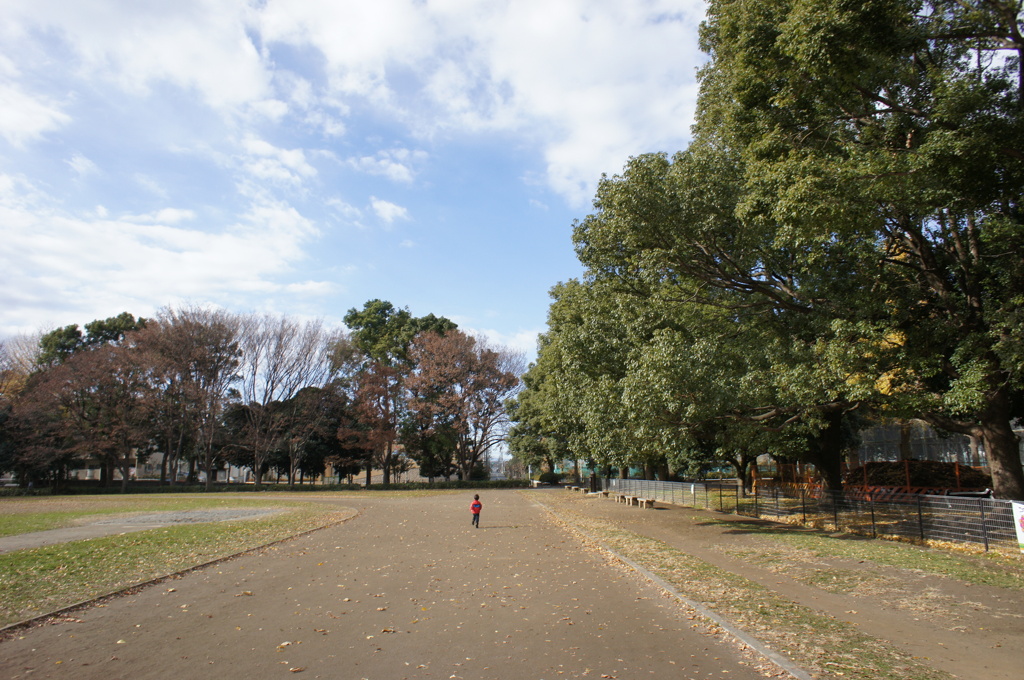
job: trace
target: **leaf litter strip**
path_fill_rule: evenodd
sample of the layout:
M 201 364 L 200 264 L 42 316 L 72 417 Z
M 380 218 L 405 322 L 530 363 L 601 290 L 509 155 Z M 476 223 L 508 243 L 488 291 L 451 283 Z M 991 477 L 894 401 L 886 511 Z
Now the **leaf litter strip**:
M 344 523 L 359 516 L 360 512 L 356 510 L 353 514 L 337 521 L 330 522 L 321 526 L 221 557 L 196 565 L 147 580 L 46 613 L 0 627 L 0 642 L 11 637 L 15 631 L 51 622 L 55 624 L 66 621 L 64 617 L 68 614 L 120 597 L 134 594 L 148 587 L 195 572 L 213 565 L 231 560 L 241 556 L 258 552 L 278 544 L 308 535 L 324 529 Z
M 761 641 L 742 630 L 704 605 L 685 596 L 663 579 L 638 563 L 614 551 L 601 541 L 582 530 L 563 521 L 547 506 L 533 499 L 532 503 L 546 513 L 552 521 L 571 533 L 575 534 L 594 545 L 608 556 L 632 569 L 669 595 L 704 618 L 722 628 L 726 633 L 798 680 L 814 680 L 812 676 L 784 656 L 773 650 Z

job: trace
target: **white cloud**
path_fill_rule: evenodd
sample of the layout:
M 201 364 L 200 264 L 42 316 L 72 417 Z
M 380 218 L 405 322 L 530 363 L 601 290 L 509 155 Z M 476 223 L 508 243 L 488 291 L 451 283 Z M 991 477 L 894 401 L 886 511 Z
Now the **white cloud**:
M 135 173 L 132 178 L 137 184 L 148 192 L 162 199 L 167 199 L 169 195 L 167 189 L 157 180 L 144 173 Z
M 338 289 L 334 283 L 321 281 L 306 281 L 302 282 L 289 284 L 284 287 L 285 292 L 292 294 L 323 296 L 334 292 Z
M 246 0 L 184 0 L 152 3 L 94 2 L 66 2 L 62 0 L 13 0 L 5 4 L 5 20 L 15 24 L 9 33 L 26 41 L 41 33 L 69 48 L 75 57 L 75 67 L 80 77 L 115 83 L 124 90 L 144 94 L 157 84 L 166 82 L 188 91 L 195 91 L 210 107 L 228 111 L 264 99 L 270 92 L 270 73 L 248 32 L 251 4 Z
M 695 72 L 703 59 L 696 46 L 696 29 L 705 8 L 701 0 L 651 0 L 641 3 L 612 0 L 520 0 L 508 4 L 471 0 L 264 0 L 183 0 L 174 3 L 66 2 L 62 0 L 11 0 L 5 11 L 10 53 L 50 51 L 38 40 L 56 40 L 74 55 L 74 68 L 83 80 L 112 82 L 125 91 L 143 95 L 165 82 L 199 95 L 203 103 L 228 117 L 255 114 L 257 119 L 281 122 L 291 115 L 333 139 L 345 135 L 353 101 L 368 114 L 390 116 L 422 135 L 499 131 L 525 134 L 542 147 L 548 185 L 576 205 L 586 205 L 601 172 L 618 172 L 628 156 L 652 150 L 675 150 L 688 140 L 696 93 Z M 0 133 L 13 144 L 25 144 L 70 121 L 50 95 L 6 84 L 0 90 Z M 415 168 L 398 158 L 354 156 L 359 169 L 407 183 Z M 261 155 L 249 169 L 257 178 L 275 181 L 295 181 L 295 168 Z M 312 58 L 315 78 L 293 73 L 281 47 Z M 0 74 L 18 72 L 11 56 Z
M 510 348 L 522 352 L 527 358 L 532 360 L 536 356 L 537 348 L 537 340 L 540 333 L 545 332 L 544 329 L 530 330 L 521 330 L 510 334 L 491 329 L 484 329 L 461 327 L 464 332 L 473 336 L 481 336 L 485 338 L 491 343 L 498 346 Z
M 144 224 L 176 224 L 180 222 L 194 220 L 196 216 L 194 211 L 186 209 L 164 208 L 151 213 L 139 215 L 125 215 L 122 219 L 123 221 Z
M 12 145 L 19 148 L 41 137 L 48 132 L 59 128 L 70 122 L 70 116 L 60 110 L 58 105 L 44 96 L 30 94 L 14 83 L 0 81 L 0 100 L 3 104 L 0 108 L 0 135 Z
M 145 315 L 175 299 L 209 300 L 247 305 L 251 295 L 323 295 L 333 284 L 314 281 L 288 282 L 295 266 L 305 258 L 305 248 L 319 231 L 290 205 L 268 199 L 257 199 L 238 220 L 207 231 L 175 225 L 194 217 L 189 210 L 165 209 L 149 215 L 110 220 L 101 214 L 63 212 L 51 201 L 50 207 L 27 209 L 14 191 L 1 191 L 9 182 L 0 182 L 0 228 L 6 247 L 0 251 L 0 308 L 4 308 L 0 335 L 33 330 L 56 316 L 75 319 L 101 318 L 125 310 Z
M 331 87 L 342 96 L 359 95 L 401 119 L 425 137 L 441 131 L 511 131 L 529 134 L 543 146 L 548 184 L 576 205 L 586 205 L 601 172 L 617 172 L 629 156 L 653 150 L 676 150 L 688 139 L 696 93 L 695 72 L 702 60 L 696 44 L 696 28 L 703 16 L 704 3 L 699 0 L 653 0 L 642 3 L 624 3 L 614 0 L 520 0 L 514 3 L 491 3 L 468 0 L 442 0 L 428 4 L 410 0 L 380 0 L 374 3 L 297 0 L 268 0 L 257 20 L 264 41 L 314 48 L 324 57 Z
M 400 219 L 404 220 L 409 219 L 408 210 L 405 208 L 390 202 L 373 197 L 371 197 L 371 207 L 377 217 L 389 225 L 395 221 Z
M 83 177 L 87 175 L 98 174 L 99 170 L 98 166 L 92 161 L 81 154 L 77 154 L 65 162 L 80 176 Z
M 243 161 L 243 166 L 248 173 L 257 179 L 268 180 L 289 184 L 298 184 L 305 178 L 314 177 L 317 173 L 316 169 L 307 161 L 303 149 L 282 149 L 274 146 L 264 140 L 249 136 L 242 141 L 242 147 L 246 155 Z
M 379 151 L 375 156 L 366 156 L 348 159 L 348 164 L 352 167 L 372 175 L 383 176 L 393 181 L 400 182 L 412 182 L 415 172 L 412 166 L 426 160 L 428 153 L 418 150 L 414 151 L 402 148 Z

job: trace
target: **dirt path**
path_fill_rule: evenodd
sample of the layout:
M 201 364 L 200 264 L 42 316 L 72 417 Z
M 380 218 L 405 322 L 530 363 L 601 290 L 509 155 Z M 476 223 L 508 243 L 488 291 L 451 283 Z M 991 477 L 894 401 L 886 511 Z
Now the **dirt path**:
M 816 556 L 773 543 L 771 537 L 750 531 L 748 518 L 664 505 L 657 510 L 643 510 L 599 498 L 572 495 L 571 510 L 610 522 L 637 534 L 654 538 L 714 565 L 758 583 L 790 600 L 856 626 L 865 634 L 888 641 L 935 668 L 969 679 L 1018 680 L 1022 677 L 1022 651 L 1024 647 L 1024 591 L 975 585 L 932 574 L 876 565 L 857 560 Z M 817 587 L 809 582 L 823 574 L 849 575 L 849 586 Z
M 754 667 L 760 663 L 720 636 L 710 635 L 676 602 L 595 552 L 582 549 L 578 540 L 550 522 L 546 513 L 514 490 L 483 493 L 485 506 L 480 530 L 470 527 L 467 494 L 379 500 L 343 500 L 361 514 L 348 522 L 77 612 L 60 623 L 32 628 L 0 644 L 0 678 L 217 678 L 221 680 L 283 677 L 298 673 L 310 677 L 395 680 L 401 678 L 661 678 L 753 680 L 763 676 Z

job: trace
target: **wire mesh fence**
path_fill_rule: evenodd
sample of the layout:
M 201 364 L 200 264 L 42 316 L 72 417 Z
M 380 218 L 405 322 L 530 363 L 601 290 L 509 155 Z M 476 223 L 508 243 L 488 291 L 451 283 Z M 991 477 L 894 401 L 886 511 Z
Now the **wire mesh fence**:
M 907 494 L 886 496 L 882 501 L 862 493 L 819 490 L 790 490 L 776 487 L 760 489 L 755 493 L 740 494 L 737 484 L 725 482 L 686 483 L 630 479 L 604 479 L 604 487 L 611 491 L 678 505 L 867 535 L 974 544 L 987 550 L 1017 551 L 1018 547 L 1011 502 L 997 499 Z

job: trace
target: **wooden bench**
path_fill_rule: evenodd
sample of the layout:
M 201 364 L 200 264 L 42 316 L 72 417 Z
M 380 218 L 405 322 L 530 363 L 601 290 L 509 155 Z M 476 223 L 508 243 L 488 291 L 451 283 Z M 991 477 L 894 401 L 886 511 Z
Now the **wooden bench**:
M 638 506 L 644 508 L 654 508 L 655 499 L 651 498 L 642 498 L 638 497 L 636 500 Z

